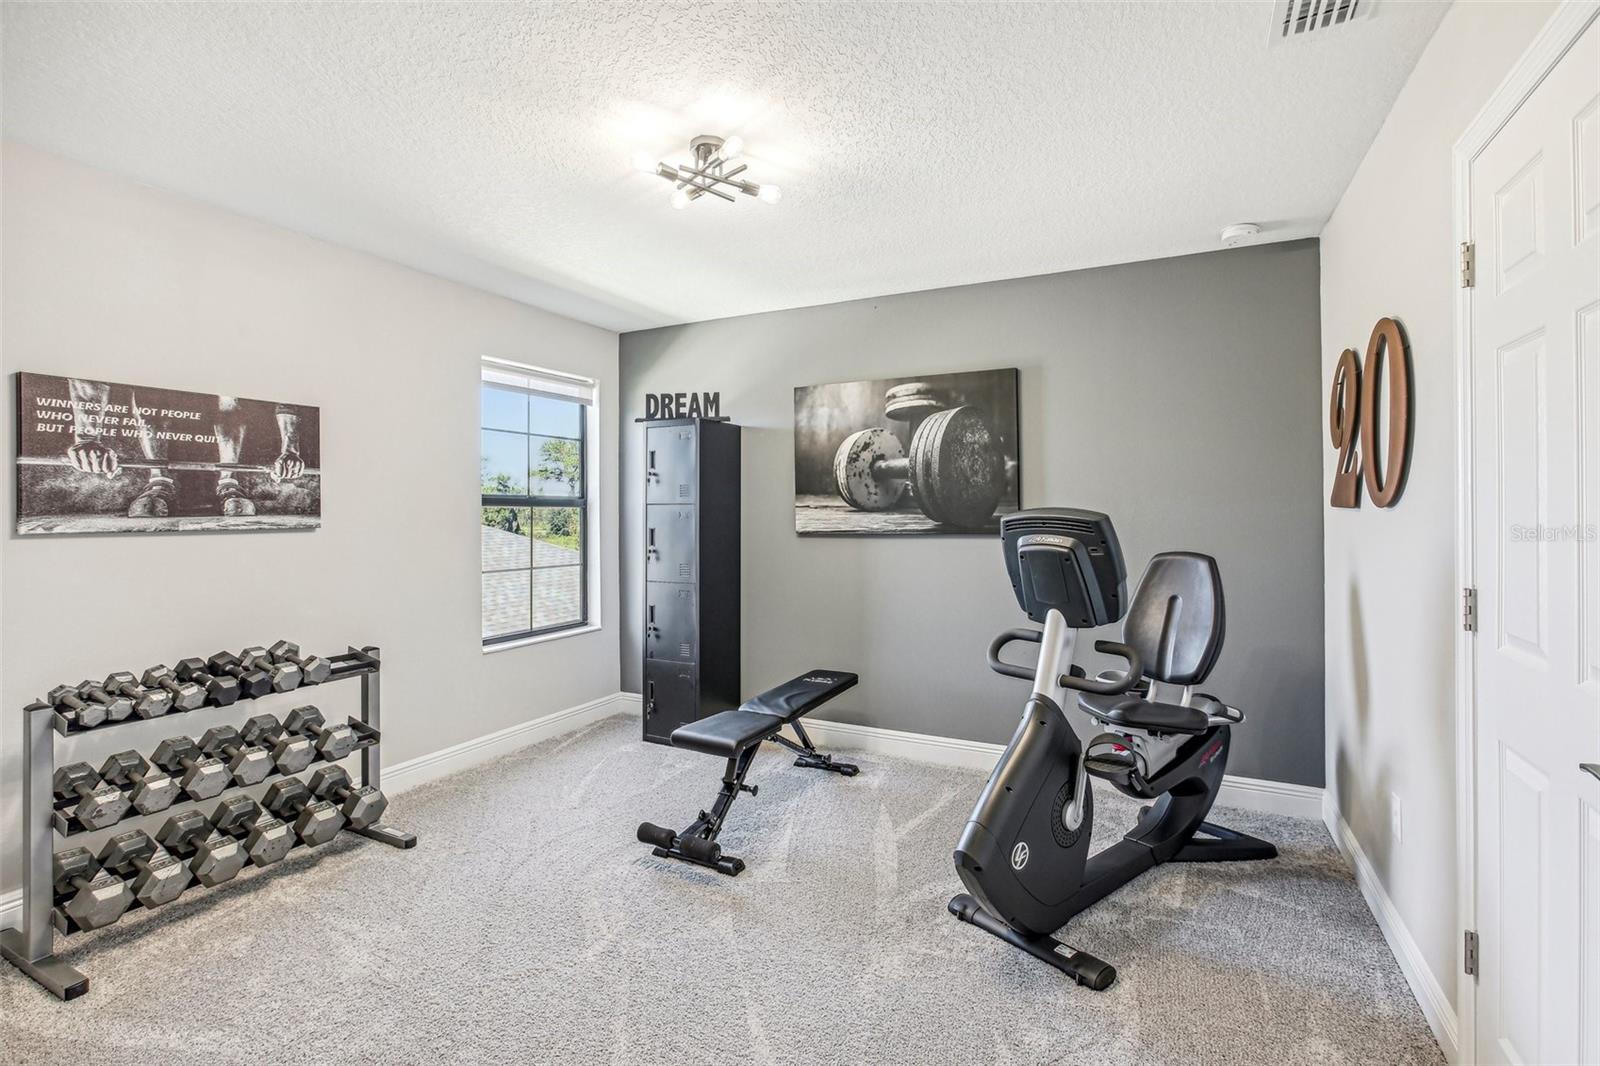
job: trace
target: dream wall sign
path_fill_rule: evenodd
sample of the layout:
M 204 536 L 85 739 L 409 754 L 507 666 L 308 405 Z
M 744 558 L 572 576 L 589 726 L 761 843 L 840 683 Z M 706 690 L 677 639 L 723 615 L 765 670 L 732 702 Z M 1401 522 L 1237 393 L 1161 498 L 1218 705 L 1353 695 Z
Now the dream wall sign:
M 1370 498 L 1377 507 L 1391 507 L 1402 491 L 1408 471 L 1411 440 L 1411 365 L 1403 331 L 1397 319 L 1385 317 L 1377 322 L 1370 336 L 1363 368 L 1354 349 L 1344 349 L 1336 365 L 1329 396 L 1329 432 L 1338 456 L 1330 502 L 1333 507 L 1357 508 L 1363 480 Z M 1380 399 L 1386 391 L 1388 422 L 1386 435 L 1380 432 Z M 1381 436 L 1386 436 L 1387 447 L 1383 463 L 1378 462 Z
M 21 534 L 315 528 L 320 525 L 320 448 L 318 407 L 30 373 L 17 374 L 17 531 Z
M 639 421 L 692 418 L 723 421 L 720 409 L 720 392 L 681 393 L 647 393 L 645 399 L 645 415 Z

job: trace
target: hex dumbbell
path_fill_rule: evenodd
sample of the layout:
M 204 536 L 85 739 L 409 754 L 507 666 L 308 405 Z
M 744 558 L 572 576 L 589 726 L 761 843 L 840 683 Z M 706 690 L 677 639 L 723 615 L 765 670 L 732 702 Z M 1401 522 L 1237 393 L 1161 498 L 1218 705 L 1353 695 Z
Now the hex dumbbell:
M 219 760 L 204 754 L 190 737 L 179 736 L 166 739 L 159 744 L 152 756 L 154 763 L 176 778 L 181 788 L 196 800 L 213 798 L 229 786 L 230 774 L 226 766 Z
M 345 825 L 344 814 L 329 801 L 317 798 L 303 781 L 291 778 L 274 783 L 265 793 L 264 802 L 267 809 L 286 821 L 292 818 L 295 833 L 307 846 L 315 847 L 334 838 Z
M 212 825 L 217 831 L 242 843 L 247 857 L 252 864 L 264 867 L 280 861 L 295 844 L 295 836 L 291 827 L 275 816 L 266 814 L 254 800 L 246 796 L 233 796 L 219 804 L 212 816 Z
M 327 761 L 337 761 L 349 755 L 354 749 L 358 739 L 353 730 L 347 723 L 328 727 L 320 710 L 311 704 L 292 709 L 284 721 L 284 728 L 289 732 L 313 738 L 318 754 Z
M 190 809 L 170 817 L 157 833 L 157 841 L 170 852 L 187 861 L 192 876 L 203 885 L 212 887 L 230 880 L 240 872 L 247 860 L 247 853 L 238 840 L 215 829 L 199 810 Z
M 226 760 L 226 766 L 235 783 L 242 786 L 257 784 L 272 773 L 275 764 L 271 754 L 259 747 L 245 744 L 238 730 L 231 726 L 218 726 L 207 730 L 201 739 L 199 747 L 205 754 Z
M 387 806 L 387 799 L 381 791 L 372 786 L 354 787 L 348 772 L 341 766 L 323 766 L 311 775 L 308 788 L 316 796 L 337 803 L 340 812 L 353 828 L 366 828 L 378 822 Z
M 78 727 L 86 729 L 101 725 L 107 718 L 107 710 L 103 705 L 87 702 L 81 698 L 76 687 L 68 685 L 58 685 L 47 694 L 46 699 L 65 720 Z
M 317 655 L 302 656 L 297 644 L 284 640 L 278 640 L 267 650 L 274 661 L 283 662 L 295 665 L 301 671 L 303 684 L 311 685 L 323 683 L 331 675 L 332 663 L 325 658 Z
M 101 866 L 128 879 L 134 899 L 146 907 L 154 908 L 175 900 L 191 882 L 192 875 L 188 866 L 154 841 L 145 831 L 135 829 L 111 838 L 102 850 L 99 860 Z
M 227 706 L 237 701 L 241 693 L 241 686 L 238 679 L 231 676 L 214 674 L 208 671 L 206 661 L 198 657 L 190 657 L 179 661 L 176 666 L 176 673 L 180 679 L 203 686 L 208 699 L 216 706 Z
M 271 679 L 273 691 L 291 691 L 299 686 L 303 676 L 299 666 L 288 662 L 275 662 L 265 648 L 254 646 L 244 649 L 240 654 L 240 660 L 245 669 L 257 669 L 267 673 Z
M 56 795 L 66 801 L 76 797 L 78 801 L 72 809 L 72 814 L 82 826 L 88 829 L 100 829 L 114 824 L 125 816 L 131 805 L 130 797 L 115 784 L 105 782 L 87 762 L 76 762 L 59 767 L 55 772 L 52 783 Z
M 241 695 L 250 698 L 258 698 L 273 691 L 272 677 L 260 669 L 247 669 L 238 657 L 226 651 L 221 651 L 211 656 L 207 661 L 210 672 L 217 675 L 234 677 L 240 685 Z
M 147 668 L 140 680 L 145 687 L 163 689 L 171 695 L 174 709 L 181 711 L 189 711 L 203 706 L 206 700 L 206 690 L 199 685 L 192 682 L 179 680 L 170 668 L 163 664 Z
M 163 716 L 172 708 L 172 695 L 161 688 L 143 688 L 132 673 L 124 671 L 109 675 L 103 685 L 107 691 L 125 696 L 133 702 L 135 714 L 145 719 Z
M 1005 467 L 999 444 L 987 420 L 975 407 L 959 406 L 928 415 L 914 434 L 908 456 L 892 432 L 876 426 L 853 433 L 841 443 L 834 458 L 834 480 L 838 493 L 852 508 L 879 512 L 894 507 L 911 486 L 919 509 L 930 519 L 944 525 L 979 527 L 991 518 L 1005 488 Z
M 166 810 L 179 797 L 181 790 L 178 782 L 165 772 L 154 772 L 144 758 L 134 751 L 129 750 L 110 755 L 101 767 L 100 775 L 105 781 L 120 785 L 125 784 L 131 786 L 129 797 L 132 807 L 141 814 L 154 814 Z
M 242 739 L 247 743 L 266 749 L 281 773 L 288 775 L 299 773 L 315 760 L 317 753 L 311 738 L 287 732 L 276 718 L 268 713 L 251 717 L 245 722 L 242 732 Z
M 109 693 L 101 684 L 90 679 L 84 679 L 77 685 L 77 693 L 79 698 L 89 703 L 101 706 L 105 709 L 106 721 L 117 722 L 125 720 L 133 714 L 133 702 L 126 697 Z
M 133 903 L 133 895 L 129 886 L 121 877 L 101 869 L 88 848 L 78 847 L 53 855 L 52 862 L 54 888 L 59 910 L 81 929 L 96 929 L 115 923 Z

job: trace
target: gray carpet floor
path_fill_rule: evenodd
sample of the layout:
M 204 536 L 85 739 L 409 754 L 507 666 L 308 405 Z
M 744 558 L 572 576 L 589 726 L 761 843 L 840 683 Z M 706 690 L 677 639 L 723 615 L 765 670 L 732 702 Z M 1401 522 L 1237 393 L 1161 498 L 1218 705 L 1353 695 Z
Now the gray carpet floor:
M 984 775 L 862 754 L 853 780 L 796 767 L 770 744 L 751 773 L 761 794 L 739 799 L 722 841 L 750 865 L 738 879 L 654 857 L 633 836 L 640 819 L 681 826 L 711 799 L 720 761 L 638 742 L 637 719 L 615 718 L 397 797 L 386 820 L 419 833 L 420 846 L 404 853 L 352 836 L 101 930 L 60 942 L 63 956 L 92 977 L 89 995 L 63 1005 L 11 968 L 0 966 L 0 1060 L 9 1063 L 728 1063 L 1440 1063 L 1444 1061 L 1356 886 L 1319 822 L 1220 810 L 1218 820 L 1276 841 L 1283 856 L 1270 864 L 1167 865 L 1149 873 L 1073 921 L 1065 938 L 1117 964 L 1119 983 L 1095 994 L 945 913 L 958 884 L 949 855 Z M 1104 788 L 1096 794 L 1097 838 L 1114 839 L 1133 819 L 1134 805 Z

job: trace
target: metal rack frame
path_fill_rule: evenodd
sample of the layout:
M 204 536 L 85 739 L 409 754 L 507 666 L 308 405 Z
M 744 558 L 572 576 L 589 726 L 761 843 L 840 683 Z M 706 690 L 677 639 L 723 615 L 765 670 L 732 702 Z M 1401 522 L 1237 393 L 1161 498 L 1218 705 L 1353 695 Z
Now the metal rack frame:
M 20 928 L 0 930 L 0 955 L 64 1001 L 79 997 L 88 991 L 88 977 L 54 955 L 54 838 L 59 832 L 53 787 L 55 764 L 55 734 L 67 738 L 95 730 L 78 730 L 51 705 L 40 702 L 25 707 L 26 750 L 24 773 L 23 921 Z M 377 737 L 380 731 L 380 669 L 379 648 L 350 646 L 345 654 L 332 656 L 333 671 L 323 685 L 347 678 L 360 677 L 361 722 Z M 379 822 L 359 829 L 346 825 L 344 830 L 399 848 L 412 848 L 418 840 L 414 834 Z M 360 748 L 361 785 L 381 788 L 379 739 Z

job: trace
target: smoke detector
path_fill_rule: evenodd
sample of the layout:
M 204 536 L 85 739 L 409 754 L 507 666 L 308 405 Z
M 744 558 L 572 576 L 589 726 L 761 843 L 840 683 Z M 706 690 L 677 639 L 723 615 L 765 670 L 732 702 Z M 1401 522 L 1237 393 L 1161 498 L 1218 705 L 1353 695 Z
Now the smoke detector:
M 1275 45 L 1327 34 L 1331 31 L 1358 21 L 1372 18 L 1376 12 L 1379 0 L 1274 0 L 1269 43 Z
M 1224 247 L 1232 247 L 1251 242 L 1261 232 L 1261 227 L 1253 223 L 1240 223 L 1227 226 L 1221 231 L 1220 240 Z

